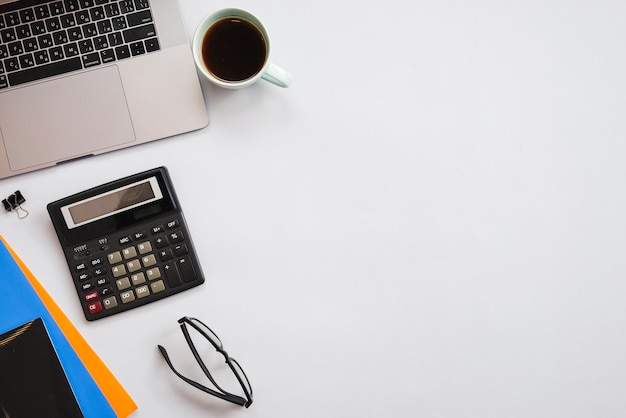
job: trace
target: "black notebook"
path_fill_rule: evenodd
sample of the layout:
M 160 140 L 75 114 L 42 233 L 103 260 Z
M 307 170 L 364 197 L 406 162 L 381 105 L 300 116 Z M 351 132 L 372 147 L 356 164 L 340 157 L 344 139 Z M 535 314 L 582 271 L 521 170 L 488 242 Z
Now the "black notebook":
M 0 335 L 0 418 L 31 418 L 35 417 L 58 418 L 74 418 L 83 417 L 82 413 L 49 336 L 42 319 L 39 318 Z

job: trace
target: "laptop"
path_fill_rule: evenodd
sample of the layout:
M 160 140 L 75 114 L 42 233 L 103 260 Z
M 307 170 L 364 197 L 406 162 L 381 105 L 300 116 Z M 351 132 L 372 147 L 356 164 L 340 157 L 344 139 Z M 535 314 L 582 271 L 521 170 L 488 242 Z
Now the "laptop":
M 208 114 L 177 0 L 0 0 L 0 179 L 92 155 L 96 155 L 201 128 L 208 124 Z

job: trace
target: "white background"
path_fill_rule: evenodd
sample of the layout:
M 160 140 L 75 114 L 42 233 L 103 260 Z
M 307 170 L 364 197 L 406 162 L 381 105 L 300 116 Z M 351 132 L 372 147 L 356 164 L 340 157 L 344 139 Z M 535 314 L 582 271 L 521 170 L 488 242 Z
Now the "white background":
M 0 181 L 1 198 L 20 188 L 27 200 L 28 219 L 0 213 L 0 231 L 138 403 L 137 418 L 182 417 L 620 417 L 626 412 L 626 337 L 623 330 L 626 317 L 626 163 L 626 4 L 622 1 L 407 1 L 214 1 L 180 0 L 189 35 L 203 16 L 223 7 L 236 6 L 252 11 L 266 24 L 273 41 L 273 60 L 294 74 L 293 86 L 285 90 L 263 82 L 242 91 L 222 90 L 203 84 L 211 121 L 206 129 L 86 160 Z M 91 323 L 84 320 L 62 253 L 45 208 L 47 203 L 94 186 L 163 164 L 169 168 L 207 279 L 205 285 L 136 310 Z M 184 314 L 201 318 L 221 336 L 228 352 L 242 364 L 254 387 L 255 403 L 246 411 L 186 386 L 167 369 L 155 346 L 164 344 L 183 371 L 194 369 L 176 321 Z

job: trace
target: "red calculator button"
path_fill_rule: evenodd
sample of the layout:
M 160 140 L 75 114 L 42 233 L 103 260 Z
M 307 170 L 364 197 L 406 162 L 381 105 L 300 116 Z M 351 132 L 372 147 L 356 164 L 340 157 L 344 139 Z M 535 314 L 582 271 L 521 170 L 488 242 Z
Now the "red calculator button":
M 99 301 L 98 301 L 88 305 L 88 310 L 90 314 L 96 314 L 102 311 L 103 309 L 102 303 Z

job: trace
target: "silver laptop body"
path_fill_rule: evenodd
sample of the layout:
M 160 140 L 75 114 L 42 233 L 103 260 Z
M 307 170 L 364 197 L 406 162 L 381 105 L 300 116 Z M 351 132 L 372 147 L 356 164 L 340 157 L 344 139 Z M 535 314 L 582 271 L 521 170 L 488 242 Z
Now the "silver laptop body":
M 54 165 L 70 160 L 120 149 L 204 127 L 208 124 L 207 111 L 185 31 L 176 0 L 17 0 L 0 0 L 0 120 L 0 179 Z

